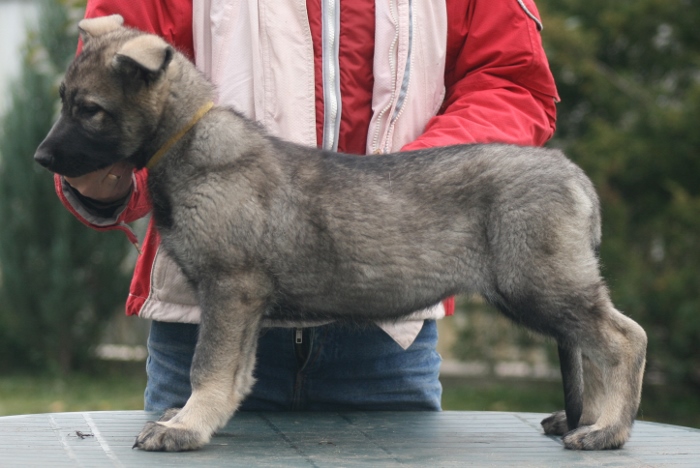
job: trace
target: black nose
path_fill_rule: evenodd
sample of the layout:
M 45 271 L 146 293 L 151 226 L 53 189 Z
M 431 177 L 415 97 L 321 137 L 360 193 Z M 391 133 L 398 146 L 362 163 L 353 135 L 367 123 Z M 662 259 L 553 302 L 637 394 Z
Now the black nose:
M 53 155 L 48 151 L 40 147 L 36 152 L 34 156 L 34 160 L 39 164 L 46 168 L 50 168 L 53 162 Z

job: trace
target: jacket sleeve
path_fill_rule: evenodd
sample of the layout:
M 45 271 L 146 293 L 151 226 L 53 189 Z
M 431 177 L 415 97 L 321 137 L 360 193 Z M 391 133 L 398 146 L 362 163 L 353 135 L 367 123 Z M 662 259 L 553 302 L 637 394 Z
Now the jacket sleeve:
M 448 42 L 445 77 L 446 93 L 444 103 L 438 115 L 429 121 L 423 134 L 416 140 L 402 148 L 406 150 L 465 143 L 501 142 L 525 145 L 543 145 L 552 135 L 555 129 L 557 90 L 545 56 L 539 32 L 541 24 L 534 0 L 473 0 L 468 2 L 448 2 Z
M 165 2 L 161 0 L 88 0 L 85 13 L 85 18 L 90 18 L 115 14 L 120 14 L 124 19 L 124 25 L 159 35 L 191 59 L 194 57 L 193 46 L 192 21 L 192 0 L 169 0 Z
M 172 0 L 165 2 L 154 0 L 89 0 L 86 9 L 85 18 L 90 18 L 114 14 L 119 14 L 124 17 L 125 25 L 160 35 L 188 57 L 193 58 L 192 21 L 192 0 Z M 147 169 L 142 169 L 134 172 L 134 189 L 122 207 L 118 208 L 112 217 L 105 217 L 93 212 L 79 200 L 61 176 L 55 175 L 55 189 L 64 206 L 84 224 L 96 230 L 123 230 L 134 244 L 136 240 L 133 232 L 125 225 L 146 215 L 152 208 L 146 189 Z

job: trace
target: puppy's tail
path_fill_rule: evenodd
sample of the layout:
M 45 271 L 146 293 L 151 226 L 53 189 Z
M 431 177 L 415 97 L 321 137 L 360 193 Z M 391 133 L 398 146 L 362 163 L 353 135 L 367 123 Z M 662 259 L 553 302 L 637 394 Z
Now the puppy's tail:
M 558 351 L 564 391 L 565 403 L 565 410 L 567 421 L 568 429 L 572 430 L 578 427 L 581 417 L 583 409 L 583 394 L 584 390 L 583 371 L 582 356 L 579 347 L 570 348 L 559 344 Z

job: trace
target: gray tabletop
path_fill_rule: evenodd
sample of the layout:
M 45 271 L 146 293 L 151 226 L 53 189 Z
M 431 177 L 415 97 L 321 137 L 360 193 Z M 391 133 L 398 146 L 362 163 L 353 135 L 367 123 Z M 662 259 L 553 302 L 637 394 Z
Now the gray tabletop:
M 543 435 L 538 422 L 546 415 L 529 413 L 484 412 L 447 412 L 239 413 L 200 451 L 180 453 L 150 453 L 131 449 L 134 439 L 144 423 L 155 415 L 140 411 L 41 414 L 4 417 L 0 418 L 0 467 L 45 466 L 102 466 L 135 467 L 183 466 L 192 467 L 225 466 L 305 467 L 390 466 L 450 467 L 454 466 L 565 467 L 700 467 L 700 430 L 645 422 L 636 422 L 630 442 L 621 450 L 594 452 L 575 452 L 564 449 L 558 438 Z

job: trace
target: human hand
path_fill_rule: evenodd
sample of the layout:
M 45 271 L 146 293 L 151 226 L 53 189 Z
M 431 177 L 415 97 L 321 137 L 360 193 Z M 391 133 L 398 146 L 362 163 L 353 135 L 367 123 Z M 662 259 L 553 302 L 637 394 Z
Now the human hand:
M 113 165 L 78 177 L 65 177 L 66 182 L 83 196 L 102 202 L 112 202 L 123 198 L 130 192 L 132 185 L 132 173 L 135 166 L 123 161 L 121 161 Z

